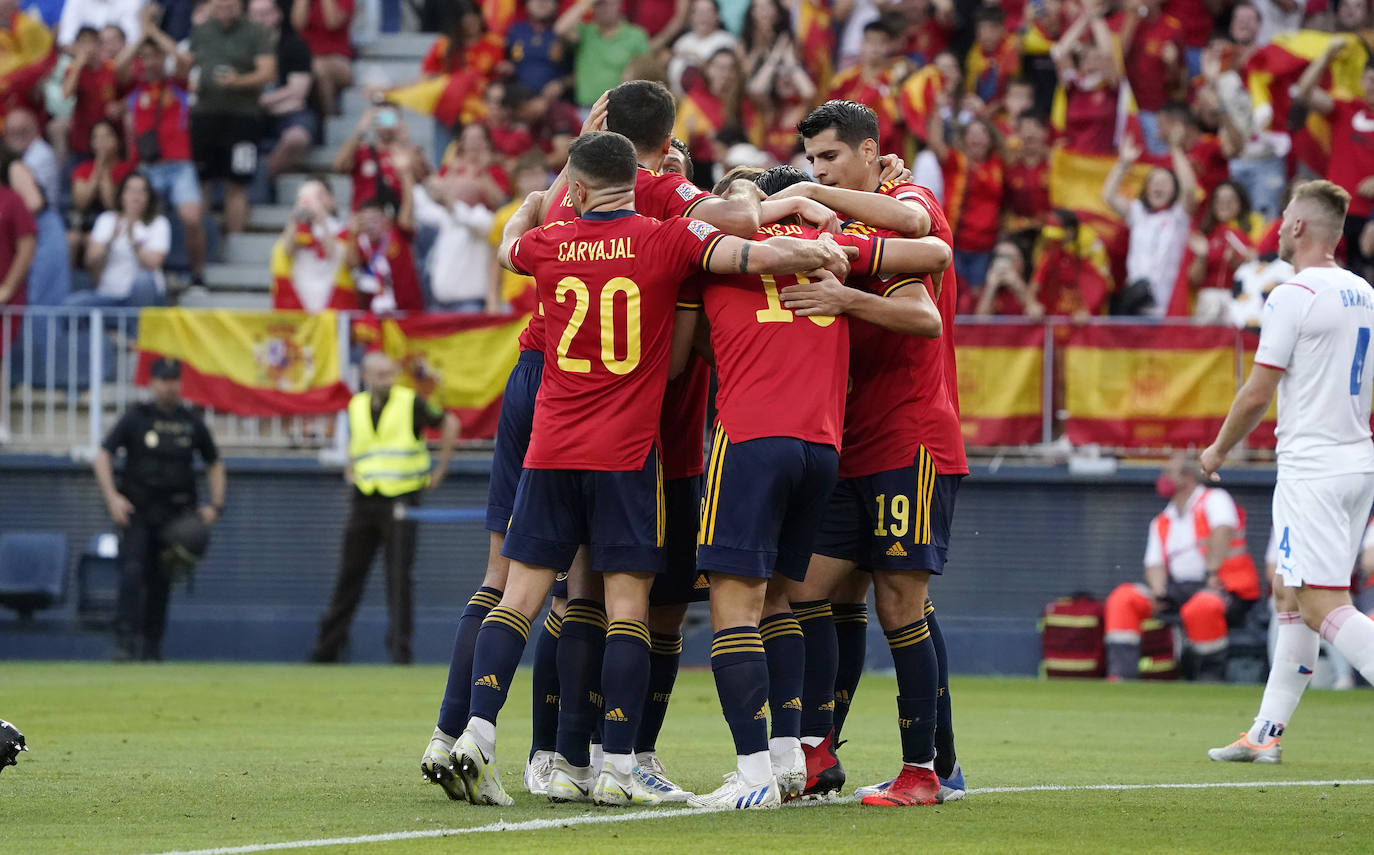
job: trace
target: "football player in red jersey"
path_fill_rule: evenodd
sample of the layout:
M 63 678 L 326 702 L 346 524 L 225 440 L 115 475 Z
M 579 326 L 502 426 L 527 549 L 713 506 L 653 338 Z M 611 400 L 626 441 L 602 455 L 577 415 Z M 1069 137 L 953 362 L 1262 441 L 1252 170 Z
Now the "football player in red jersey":
M 570 594 L 603 592 L 608 620 L 602 671 L 604 768 L 594 777 L 585 741 L 559 746 L 548 791 L 552 799 L 613 805 L 655 803 L 660 797 L 635 781 L 633 747 L 647 684 L 649 636 L 645 621 L 649 588 L 663 561 L 662 485 L 658 451 L 658 420 L 669 369 L 677 295 L 682 280 L 695 270 L 782 274 L 826 269 L 847 276 L 847 251 L 834 242 L 775 238 L 759 243 L 732 237 L 701 221 L 680 218 L 661 222 L 634 212 L 637 165 L 633 144 L 619 133 L 595 132 L 582 135 L 570 148 L 569 184 L 576 218 L 533 229 L 543 194 L 532 194 L 508 223 L 498 257 L 513 271 L 534 276 L 546 316 L 545 364 L 531 435 L 503 553 L 511 562 L 506 591 L 482 623 L 474 653 L 471 717 L 453 752 L 464 792 L 473 804 L 511 804 L 494 767 L 495 723 L 528 636 L 530 620 L 542 609 L 559 568 L 567 567 L 580 544 L 589 544 L 592 573 L 570 578 Z M 569 707 L 591 703 L 565 686 L 561 693 Z M 686 343 L 676 349 L 679 371 L 689 350 Z
M 903 747 L 903 767 L 894 781 L 863 797 L 869 805 L 913 805 L 963 797 L 962 775 L 954 756 L 943 643 L 927 598 L 930 575 L 943 572 L 958 481 L 968 472 L 960 429 L 952 332 L 957 288 L 953 271 L 947 269 L 940 278 L 867 279 L 861 289 L 832 287 L 824 281 L 794 286 L 782 293 L 783 305 L 801 316 L 879 311 L 872 296 L 894 297 L 909 288 L 927 288 L 939 307 L 943 330 L 938 339 L 909 336 L 882 314 L 851 320 L 851 379 L 839 476 L 805 581 L 794 593 L 806 599 L 793 607 L 821 609 L 832 602 L 834 637 L 823 620 L 816 620 L 816 655 L 808 644 L 808 672 L 819 681 L 809 694 L 815 706 L 825 705 L 823 668 L 836 661 L 834 724 L 838 733 L 861 670 L 867 585 L 874 584 L 879 618 L 892 651 L 898 679 L 898 718 Z M 849 102 L 829 102 L 814 110 L 798 127 L 817 181 L 828 188 L 888 195 L 928 223 L 928 233 L 952 245 L 954 240 L 939 204 L 928 190 L 908 183 L 879 183 L 877 124 L 868 108 Z M 810 732 L 809 789 L 825 791 L 842 785 L 843 774 L 833 756 L 834 732 L 821 737 Z M 854 656 L 841 658 L 832 638 L 843 633 Z
M 789 605 L 789 581 L 803 578 L 838 469 L 849 358 L 848 318 L 812 315 L 805 323 L 780 304 L 779 290 L 812 277 L 736 274 L 698 278 L 686 287 L 679 307 L 690 301 L 694 285 L 705 310 L 719 383 L 717 402 L 719 411 L 702 505 L 697 565 L 711 574 L 712 668 L 723 710 L 735 741 L 738 769 L 717 791 L 687 800 L 702 808 L 767 808 L 802 794 L 807 778 L 800 737 L 804 649 L 803 632 Z M 868 275 L 941 271 L 950 263 L 951 249 L 936 238 L 897 241 L 843 234 L 834 239 L 857 248 L 853 268 Z M 770 189 L 807 177 L 789 166 L 768 171 L 736 169 L 717 188 L 717 192 L 761 192 L 732 180 L 747 174 Z M 913 328 L 933 337 L 941 332 L 940 315 L 923 289 L 912 289 L 901 300 L 913 313 Z M 822 233 L 794 222 L 762 227 L 755 240 L 781 235 L 817 239 Z M 679 336 L 686 336 L 692 324 L 690 315 L 680 320 Z

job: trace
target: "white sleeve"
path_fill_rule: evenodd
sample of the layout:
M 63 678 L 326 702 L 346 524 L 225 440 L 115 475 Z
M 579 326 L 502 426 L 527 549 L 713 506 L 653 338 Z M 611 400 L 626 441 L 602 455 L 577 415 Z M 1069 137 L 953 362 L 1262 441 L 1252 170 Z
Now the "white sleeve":
M 164 254 L 170 251 L 171 245 L 171 233 L 170 224 L 166 217 L 158 216 L 147 228 L 146 238 L 144 248 L 145 249 Z
M 1284 371 L 1289 367 L 1293 353 L 1300 335 L 1301 323 L 1310 304 L 1312 292 L 1304 286 L 1287 281 L 1273 289 L 1266 301 L 1262 312 L 1260 341 L 1255 356 L 1255 363 Z
M 942 205 L 944 201 L 944 185 L 943 174 L 938 160 L 933 153 L 926 149 L 915 157 L 912 183 L 928 188 Z
M 100 214 L 93 225 L 89 236 L 92 241 L 103 244 L 108 244 L 114 236 L 118 215 L 111 211 L 105 211 Z
M 494 222 L 494 213 L 484 205 L 479 204 L 469 205 L 459 202 L 454 205 L 453 214 L 455 220 L 462 225 L 477 233 L 479 237 L 485 237 L 490 230 Z
M 1277 565 L 1278 561 L 1278 540 L 1277 531 L 1271 527 L 1271 531 L 1265 553 L 1265 565 Z
M 1149 214 L 1148 213 L 1139 199 L 1132 199 L 1129 205 L 1125 220 L 1127 226 L 1133 227 Z
M 1144 560 L 1144 567 L 1165 566 L 1165 557 L 1164 546 L 1159 537 L 1159 528 L 1153 518 L 1149 526 L 1147 544 Z
M 413 188 L 413 207 L 415 220 L 424 225 L 440 228 L 451 223 L 448 211 L 431 198 L 425 189 L 418 185 Z
M 1239 513 L 1234 500 L 1227 491 L 1217 488 L 1211 488 L 1206 494 L 1203 507 L 1209 526 L 1214 530 L 1221 527 L 1239 528 Z
M 1374 518 L 1372 518 L 1366 528 L 1361 546 L 1362 551 L 1374 547 Z

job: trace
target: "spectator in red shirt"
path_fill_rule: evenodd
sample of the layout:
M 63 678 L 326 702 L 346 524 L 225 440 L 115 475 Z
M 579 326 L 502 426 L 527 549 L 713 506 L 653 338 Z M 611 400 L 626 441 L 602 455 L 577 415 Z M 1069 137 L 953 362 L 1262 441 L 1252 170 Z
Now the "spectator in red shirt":
M 1049 131 L 1043 119 L 1032 112 L 1022 112 L 1017 123 L 1006 173 L 1007 228 L 1013 232 L 1031 229 L 1040 230 L 1051 209 L 1049 193 Z
M 952 0 L 917 0 L 913 3 L 904 4 L 908 25 L 905 53 L 908 59 L 918 67 L 931 63 L 938 54 L 947 50 L 957 22 Z
M 0 306 L 9 307 L 25 306 L 27 280 L 30 268 L 36 253 L 36 222 L 21 197 L 0 181 Z M 15 331 L 20 319 L 17 315 L 11 323 L 10 341 L 16 340 Z
M 560 172 L 568 157 L 568 149 L 572 141 L 580 132 L 582 121 L 575 107 L 570 102 L 560 98 L 556 99 L 540 94 L 526 102 L 521 112 L 530 129 L 536 144 L 543 154 L 546 167 L 553 172 Z
M 1080 224 L 1075 213 L 1057 208 L 1049 215 L 1036 247 L 1036 261 L 1027 292 L 1026 315 L 1036 318 L 1047 316 L 1070 316 L 1076 322 L 1083 322 L 1092 316 L 1102 314 L 1112 287 L 1109 264 L 1104 244 L 1091 229 Z
M 1016 241 L 1008 239 L 997 243 L 987 275 L 987 281 L 972 313 L 976 315 L 1022 315 L 1033 300 L 1028 282 L 1024 251 Z
M 513 167 L 515 161 L 534 146 L 534 139 L 530 127 L 521 117 L 525 104 L 532 95 L 519 84 L 494 81 L 487 85 L 484 97 L 486 117 L 484 123 L 488 131 L 493 149 L 507 170 Z
M 791 40 L 780 40 L 746 85 L 747 99 L 743 111 L 743 119 L 753 145 L 770 155 L 780 163 L 788 163 L 798 148 L 797 125 L 806 115 L 816 95 L 816 87 L 797 58 Z
M 1112 154 L 1116 151 L 1115 136 L 1119 88 L 1122 70 L 1114 39 L 1102 16 L 1100 2 L 1090 4 L 1053 47 L 1051 54 L 1055 62 L 1066 103 L 1064 126 L 1055 129 L 1067 148 L 1087 153 Z M 1093 40 L 1086 44 L 1080 40 L 1089 31 Z
M 355 10 L 355 0 L 291 0 L 290 17 L 292 27 L 307 44 L 313 57 L 312 66 L 315 93 L 323 116 L 339 115 L 337 100 L 340 92 L 353 83 L 352 64 L 353 53 L 349 33 Z
M 69 151 L 86 158 L 91 155 L 89 140 L 92 126 L 101 119 L 119 120 L 120 105 L 117 95 L 117 80 L 113 61 L 102 60 L 99 32 L 92 27 L 81 27 L 71 48 L 74 58 L 62 82 L 62 95 L 67 98 L 76 98 L 70 122 L 69 137 Z
M 1371 275 L 1374 259 L 1363 252 L 1360 239 L 1366 224 L 1374 213 L 1374 60 L 1365 66 L 1361 80 L 1363 96 L 1351 99 L 1334 99 L 1330 93 L 1317 87 L 1317 83 L 1330 63 L 1344 47 L 1349 36 L 1337 36 L 1318 61 L 1311 63 L 1298 82 L 1295 102 L 1301 102 L 1329 118 L 1332 128 L 1331 150 L 1326 177 L 1350 193 L 1351 199 L 1345 225 L 1344 236 L 1347 267 L 1361 276 Z
M 423 297 L 413 254 L 414 226 L 412 215 L 412 198 L 413 184 L 406 154 L 397 158 L 398 173 L 402 178 L 402 193 L 395 220 L 389 218 L 382 204 L 375 199 L 363 200 L 351 218 L 347 239 L 346 262 L 353 271 L 361 308 L 378 315 L 399 312 L 419 312 L 423 310 Z
M 489 128 L 481 122 L 473 122 L 464 128 L 455 142 L 451 143 L 446 151 L 439 172 L 440 176 L 454 175 L 471 179 L 480 187 L 479 201 L 488 208 L 495 209 L 503 205 L 509 197 L 510 181 L 508 174 L 497 158 Z
M 206 259 L 206 242 L 201 191 L 191 152 L 189 105 L 191 100 L 182 77 L 168 78 L 166 71 L 167 56 L 176 56 L 178 60 L 177 75 L 184 74 L 187 68 L 174 43 L 150 18 L 145 21 L 145 38 L 138 48 L 138 59 L 144 70 L 141 81 L 127 99 L 126 118 L 127 139 L 132 141 L 143 172 L 159 198 L 174 209 L 183 227 L 190 271 L 194 281 L 203 276 Z
M 93 157 L 74 168 L 72 175 L 72 217 L 68 234 L 68 242 L 76 262 L 81 263 L 86 237 L 100 213 L 117 208 L 117 189 L 124 179 L 137 166 L 137 162 L 127 156 L 123 133 L 110 119 L 100 119 L 89 129 L 87 147 Z
M 1227 179 L 1229 172 L 1229 158 L 1239 152 L 1226 146 L 1219 135 L 1204 133 L 1194 112 L 1185 104 L 1176 101 L 1168 104 L 1158 113 L 1160 134 L 1166 142 L 1176 133 L 1182 133 L 1182 146 L 1192 164 L 1197 177 L 1200 198 L 1205 198 L 1223 181 Z M 1153 165 L 1169 167 L 1173 164 L 1168 156 L 1142 158 Z
M 960 134 L 959 147 L 946 149 L 941 141 L 931 138 L 931 147 L 943 161 L 945 178 L 945 208 L 954 232 L 954 264 L 960 285 L 959 313 L 970 313 L 977 303 L 986 280 L 993 249 L 997 242 L 1004 196 L 1004 166 L 1000 140 L 989 121 L 977 119 L 965 126 Z
M 896 140 L 896 129 L 899 121 L 895 87 L 905 71 L 905 60 L 894 61 L 892 57 L 895 46 L 894 29 L 888 21 L 878 18 L 865 26 L 859 48 L 859 60 L 857 64 L 834 75 L 824 100 L 849 100 L 868 106 L 877 114 L 880 140 Z
M 364 113 L 355 129 L 339 148 L 333 163 L 334 172 L 351 175 L 352 181 L 352 208 L 356 211 L 364 200 L 374 199 L 392 216 L 395 212 L 401 199 L 402 176 L 395 164 L 399 161 L 406 162 L 411 183 L 416 183 L 424 177 L 427 167 L 417 145 L 409 141 L 396 104 L 382 102 Z M 364 140 L 370 131 L 374 135 L 371 141 Z
M 1197 76 L 1201 70 L 1201 54 L 1206 47 L 1217 24 L 1214 14 L 1213 4 L 1196 0 L 1166 0 L 1165 13 L 1174 17 L 1180 22 L 1183 38 L 1187 70 L 1190 77 Z
M 738 55 L 731 48 L 716 51 L 706 64 L 702 81 L 695 85 L 679 103 L 673 135 L 685 140 L 689 145 L 698 175 L 709 181 L 715 163 L 723 158 L 723 148 L 717 145 L 717 137 L 724 129 L 740 127 L 744 84 Z
M 1142 0 L 1139 6 L 1129 4 L 1119 21 L 1126 76 L 1137 103 L 1138 115 L 1148 152 L 1154 155 L 1167 154 L 1168 147 L 1158 125 L 1157 114 L 1183 86 L 1185 68 L 1181 60 L 1184 50 L 1182 25 L 1174 16 L 1163 12 L 1164 0 Z
M 1196 294 L 1193 317 L 1201 323 L 1214 324 L 1227 324 L 1231 322 L 1232 287 L 1236 269 L 1244 262 L 1258 257 L 1250 229 L 1253 223 L 1249 199 L 1242 185 L 1227 179 L 1213 191 L 1198 229 L 1189 238 L 1190 259 L 1186 270 L 1189 288 Z

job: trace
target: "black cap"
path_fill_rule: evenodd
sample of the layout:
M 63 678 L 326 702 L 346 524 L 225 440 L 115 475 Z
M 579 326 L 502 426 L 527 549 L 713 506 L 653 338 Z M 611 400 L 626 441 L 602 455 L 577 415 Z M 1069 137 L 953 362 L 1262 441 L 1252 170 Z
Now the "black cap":
M 181 361 L 177 359 L 168 357 L 156 357 L 150 367 L 150 375 L 153 379 L 168 380 L 181 379 L 182 370 Z

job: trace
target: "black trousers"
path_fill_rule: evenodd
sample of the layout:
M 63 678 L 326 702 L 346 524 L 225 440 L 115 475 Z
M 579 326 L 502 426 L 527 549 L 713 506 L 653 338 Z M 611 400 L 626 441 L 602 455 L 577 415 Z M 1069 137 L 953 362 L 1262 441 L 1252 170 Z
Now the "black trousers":
M 368 571 L 379 548 L 385 546 L 383 558 L 388 616 L 387 649 L 393 663 L 406 664 L 412 662 L 413 612 L 413 566 L 416 544 L 416 522 L 395 520 L 395 506 L 400 503 L 412 506 L 418 504 L 418 492 L 393 498 L 363 496 L 355 492 L 343 536 L 340 570 L 312 652 L 312 659 L 319 661 L 336 661 L 348 639 L 351 622 L 361 599 Z
M 158 555 L 162 547 L 158 534 L 159 528 L 176 513 L 163 509 L 139 509 L 131 516 L 129 525 L 123 530 L 120 548 L 120 577 L 115 626 L 116 635 L 123 640 L 142 639 L 144 655 L 158 652 L 165 631 L 171 582 L 158 566 Z

